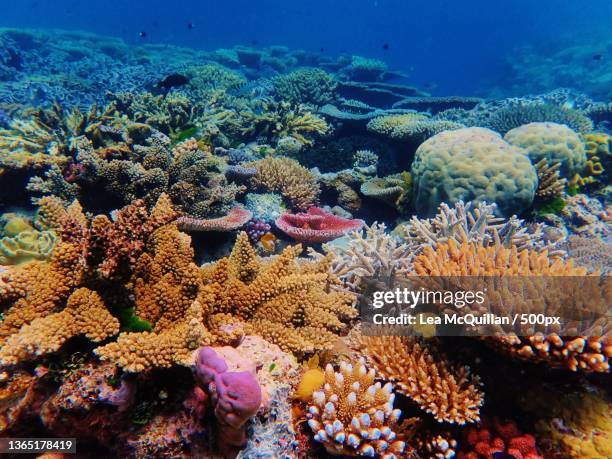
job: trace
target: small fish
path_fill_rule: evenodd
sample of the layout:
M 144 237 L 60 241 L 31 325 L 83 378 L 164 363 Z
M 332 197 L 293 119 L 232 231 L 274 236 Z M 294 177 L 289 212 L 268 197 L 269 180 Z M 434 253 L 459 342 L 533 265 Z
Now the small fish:
M 326 51 L 325 50 L 322 46 L 319 51 L 322 53 Z
M 254 46 L 257 46 L 258 45 L 258 41 L 254 39 L 255 40 L 251 40 L 251 44 Z
M 593 56 L 593 60 L 597 61 L 601 61 L 603 58 L 602 54 L 596 54 L 594 55 Z
M 189 78 L 181 74 L 176 73 L 167 76 L 164 79 L 157 83 L 157 87 L 169 90 L 174 87 L 179 87 L 189 83 Z
M 145 39 L 146 39 L 147 36 L 147 32 L 145 31 L 140 31 L 138 35 L 139 35 L 140 38 Z
M 390 49 L 390 45 L 388 43 L 384 43 L 382 46 L 382 49 L 385 50 L 385 51 Z
M 190 22 L 187 23 L 187 28 L 190 30 L 194 29 L 195 27 L 194 23 Z

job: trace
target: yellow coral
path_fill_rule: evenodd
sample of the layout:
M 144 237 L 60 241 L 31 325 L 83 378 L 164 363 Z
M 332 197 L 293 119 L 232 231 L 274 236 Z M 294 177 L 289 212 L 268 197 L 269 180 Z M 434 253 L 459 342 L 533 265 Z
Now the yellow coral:
M 325 376 L 323 370 L 316 368 L 305 370 L 295 392 L 295 397 L 303 402 L 307 402 L 311 400 L 313 392 L 318 391 L 323 385 L 325 381 Z
M 478 391 L 479 379 L 471 375 L 466 367 L 453 368 L 442 355 L 435 358 L 429 349 L 412 338 L 396 336 L 361 336 L 358 340 L 361 347 L 360 351 L 375 370 L 384 378 L 396 383 L 399 391 L 413 400 L 425 411 L 432 414 L 438 421 L 462 424 L 478 421 L 480 408 L 484 400 L 482 392 Z
M 280 193 L 296 210 L 306 210 L 310 207 L 316 204 L 320 191 L 319 185 L 314 175 L 307 169 L 302 166 L 296 161 L 292 159 L 284 157 L 268 157 L 251 164 L 258 170 L 252 180 L 253 184 L 270 192 Z
M 593 183 L 597 181 L 597 177 L 603 174 L 605 170 L 604 163 L 609 163 L 612 155 L 610 146 L 612 142 L 612 137 L 604 133 L 595 132 L 583 135 L 587 157 L 586 165 L 584 169 L 581 173 L 576 173 L 569 183 L 571 185 L 584 186 Z

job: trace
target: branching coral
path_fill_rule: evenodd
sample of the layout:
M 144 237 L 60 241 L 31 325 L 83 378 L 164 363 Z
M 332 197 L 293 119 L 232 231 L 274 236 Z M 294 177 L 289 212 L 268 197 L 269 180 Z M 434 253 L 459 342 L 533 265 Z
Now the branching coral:
M 98 293 L 82 288 L 72 293 L 68 299 L 66 306 L 62 311 L 38 318 L 20 328 L 19 332 L 10 336 L 0 350 L 0 362 L 5 365 L 13 364 L 51 352 L 57 351 L 65 341 L 74 336 L 84 335 L 93 342 L 99 342 L 119 332 L 119 321 L 109 313 Z
M 330 348 L 338 335 L 346 329 L 346 323 L 358 314 L 353 307 L 354 295 L 342 292 L 328 292 L 328 285 L 336 282 L 335 277 L 329 273 L 329 259 L 308 263 L 298 263 L 296 257 L 302 251 L 300 246 L 288 247 L 278 256 L 270 260 L 258 259 L 248 240 L 246 233 L 240 233 L 231 256 L 203 269 L 203 278 L 214 297 L 207 301 L 213 313 L 209 320 L 211 330 L 219 328 L 215 324 L 229 325 L 242 323 L 249 329 L 285 350 L 303 355 Z
M 478 388 L 480 384 L 478 377 L 471 376 L 467 367 L 454 367 L 442 356 L 434 354 L 432 350 L 412 338 L 395 336 L 360 336 L 358 340 L 360 351 L 381 377 L 395 383 L 398 391 L 412 399 L 425 411 L 432 414 L 438 422 L 447 422 L 461 424 L 479 421 L 480 406 L 484 403 L 484 397 Z
M 94 137 L 101 124 L 110 120 L 110 110 L 100 112 L 94 104 L 87 113 L 83 113 L 76 107 L 70 112 L 66 112 L 63 107 L 56 103 L 49 109 L 42 109 L 32 113 L 29 119 L 16 119 L 12 121 L 10 129 L 0 129 L 0 147 L 2 151 L 0 155 L 0 166 L 11 169 L 41 168 L 51 165 L 65 166 L 70 160 L 73 139 L 80 136 Z
M 328 452 L 335 455 L 378 457 L 393 459 L 408 454 L 409 448 L 406 443 L 406 425 L 400 422 L 401 411 L 393 408 L 394 396 L 391 384 L 382 386 L 380 382 L 374 382 L 377 375 L 374 370 L 366 368 L 362 361 L 353 365 L 342 362 L 337 373 L 330 364 L 326 367 L 324 384 L 322 390 L 314 392 L 312 396 L 313 401 L 308 410 L 308 425 L 315 434 L 314 439 L 323 445 Z
M 356 231 L 351 234 L 347 245 L 326 244 L 323 246 L 325 253 L 332 256 L 332 271 L 343 282 L 343 286 L 354 292 L 358 292 L 363 300 L 370 301 L 372 292 L 379 291 L 391 290 L 398 286 L 401 281 L 410 270 L 412 258 L 411 249 L 397 238 L 387 233 L 385 225 L 375 223 L 371 226 L 366 226 L 364 230 Z M 316 259 L 320 259 L 321 255 L 309 248 L 309 254 Z
M 609 290 L 597 274 L 585 277 L 586 268 L 574 267 L 573 261 L 549 257 L 546 251 L 540 253 L 528 249 L 520 250 L 514 245 L 507 248 L 497 244 L 485 247 L 469 242 L 458 243 L 451 239 L 444 243 L 438 243 L 435 249 L 428 245 L 414 261 L 414 272 L 423 279 L 431 279 L 426 288 L 441 290 L 454 289 L 486 288 L 487 294 L 484 302 L 477 307 L 470 307 L 453 313 L 480 315 L 490 313 L 504 315 L 516 313 L 544 314 L 561 318 L 565 322 L 558 324 L 503 324 L 474 327 L 478 336 L 489 336 L 488 340 L 497 347 L 518 357 L 538 361 L 543 361 L 552 366 L 564 366 L 574 371 L 595 372 L 608 372 L 612 348 L 609 344 L 608 308 Z M 449 283 L 444 279 L 456 279 Z
M 252 181 L 253 185 L 269 192 L 280 193 L 289 203 L 294 208 L 298 210 L 306 210 L 310 207 L 316 204 L 320 191 L 320 189 L 315 177 L 309 170 L 299 165 L 297 161 L 287 158 L 277 157 L 268 157 L 252 164 L 257 168 L 257 172 Z
M 536 191 L 536 196 L 541 199 L 550 200 L 562 196 L 564 192 L 567 183 L 567 179 L 561 178 L 559 170 L 561 165 L 558 161 L 551 164 L 546 159 L 542 159 L 535 164 L 538 177 L 538 187 Z
M 419 252 L 426 246 L 434 246 L 439 242 L 446 242 L 452 240 L 459 244 L 466 242 L 474 243 L 484 246 L 499 244 L 505 247 L 515 246 L 521 249 L 529 248 L 537 251 L 547 249 L 551 254 L 560 255 L 564 253 L 551 244 L 545 243 L 542 223 L 529 228 L 522 221 L 515 216 L 506 219 L 495 216 L 496 204 L 479 203 L 459 201 L 452 207 L 443 202 L 438 209 L 438 213 L 432 219 L 420 219 L 414 216 L 404 225 L 400 228 L 402 237 L 415 252 Z

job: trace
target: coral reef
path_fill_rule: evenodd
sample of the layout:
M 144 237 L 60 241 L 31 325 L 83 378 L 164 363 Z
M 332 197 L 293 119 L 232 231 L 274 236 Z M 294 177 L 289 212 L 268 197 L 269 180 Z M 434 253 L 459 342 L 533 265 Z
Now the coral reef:
M 423 410 L 432 414 L 437 421 L 460 424 L 471 423 L 479 421 L 480 406 L 484 403 L 483 393 L 479 391 L 479 378 L 470 375 L 468 367 L 453 368 L 448 361 L 414 339 L 396 336 L 361 336 L 358 340 L 359 352 L 366 357 L 367 362 L 385 379 L 391 381 L 397 386 L 395 390 L 409 397 Z
M 502 215 L 513 215 L 531 206 L 537 186 L 537 175 L 535 169 L 521 149 L 514 147 L 503 141 L 499 135 L 487 129 L 479 128 L 466 128 L 438 134 L 421 144 L 416 152 L 411 172 L 414 183 L 414 200 L 417 211 L 424 216 L 432 216 L 442 201 L 453 205 L 460 200 L 467 201 L 477 200 L 497 203 L 497 211 Z
M 252 213 L 249 211 L 240 207 L 235 207 L 225 216 L 217 218 L 207 219 L 199 219 L 191 217 L 180 217 L 177 219 L 177 223 L 180 229 L 187 231 L 230 231 L 238 229 L 245 225 L 252 217 Z
M 464 125 L 451 121 L 433 119 L 426 115 L 418 113 L 406 113 L 408 114 L 391 115 L 375 118 L 368 122 L 367 129 L 372 132 L 397 141 L 411 141 L 419 143 L 442 131 L 459 129 L 465 127 Z
M 524 149 L 534 165 L 544 158 L 550 163 L 560 163 L 560 172 L 563 177 L 572 177 L 577 173 L 583 170 L 586 164 L 586 156 L 583 142 L 579 135 L 566 126 L 559 124 L 547 122 L 548 123 L 529 123 L 508 131 L 504 136 L 504 140 L 513 145 Z
M 281 194 L 287 201 L 291 207 L 297 210 L 306 210 L 316 204 L 320 191 L 319 185 L 317 184 L 315 176 L 308 170 L 303 167 L 296 161 L 289 158 L 282 158 L 268 157 L 252 164 L 257 168 L 257 172 L 251 180 L 254 186 L 269 192 Z
M 310 207 L 306 213 L 295 213 L 297 214 L 285 213 L 275 221 L 277 227 L 296 241 L 309 244 L 327 242 L 340 237 L 349 232 L 360 228 L 364 223 L 362 220 L 342 218 L 327 212 L 322 209 L 315 207 Z
M 403 439 L 404 429 L 400 421 L 401 411 L 393 408 L 393 402 L 395 397 L 392 393 L 392 386 L 388 383 L 382 386 L 380 382 L 374 382 L 376 375 L 375 371 L 366 367 L 363 363 L 359 362 L 354 365 L 342 362 L 337 373 L 330 364 L 325 368 L 325 381 L 322 390 L 312 393 L 312 402 L 308 410 L 308 424 L 314 434 L 315 441 L 321 443 L 329 453 L 336 455 L 380 457 L 396 458 L 408 453 L 409 447 Z

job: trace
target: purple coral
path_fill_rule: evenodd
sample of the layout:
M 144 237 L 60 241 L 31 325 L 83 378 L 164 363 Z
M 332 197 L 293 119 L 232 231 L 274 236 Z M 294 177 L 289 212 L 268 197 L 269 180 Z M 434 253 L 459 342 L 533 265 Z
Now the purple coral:
M 229 371 L 227 362 L 210 347 L 204 347 L 199 350 L 196 361 L 195 374 L 197 383 L 210 395 L 215 415 L 218 421 L 217 445 L 227 453 L 236 451 L 243 448 L 246 443 L 246 422 L 257 413 L 262 401 L 261 389 L 254 375 L 249 371 Z
M 256 244 L 261 238 L 264 234 L 268 233 L 271 229 L 271 225 L 260 219 L 256 218 L 251 218 L 246 224 L 245 229 L 250 240 L 252 244 Z

